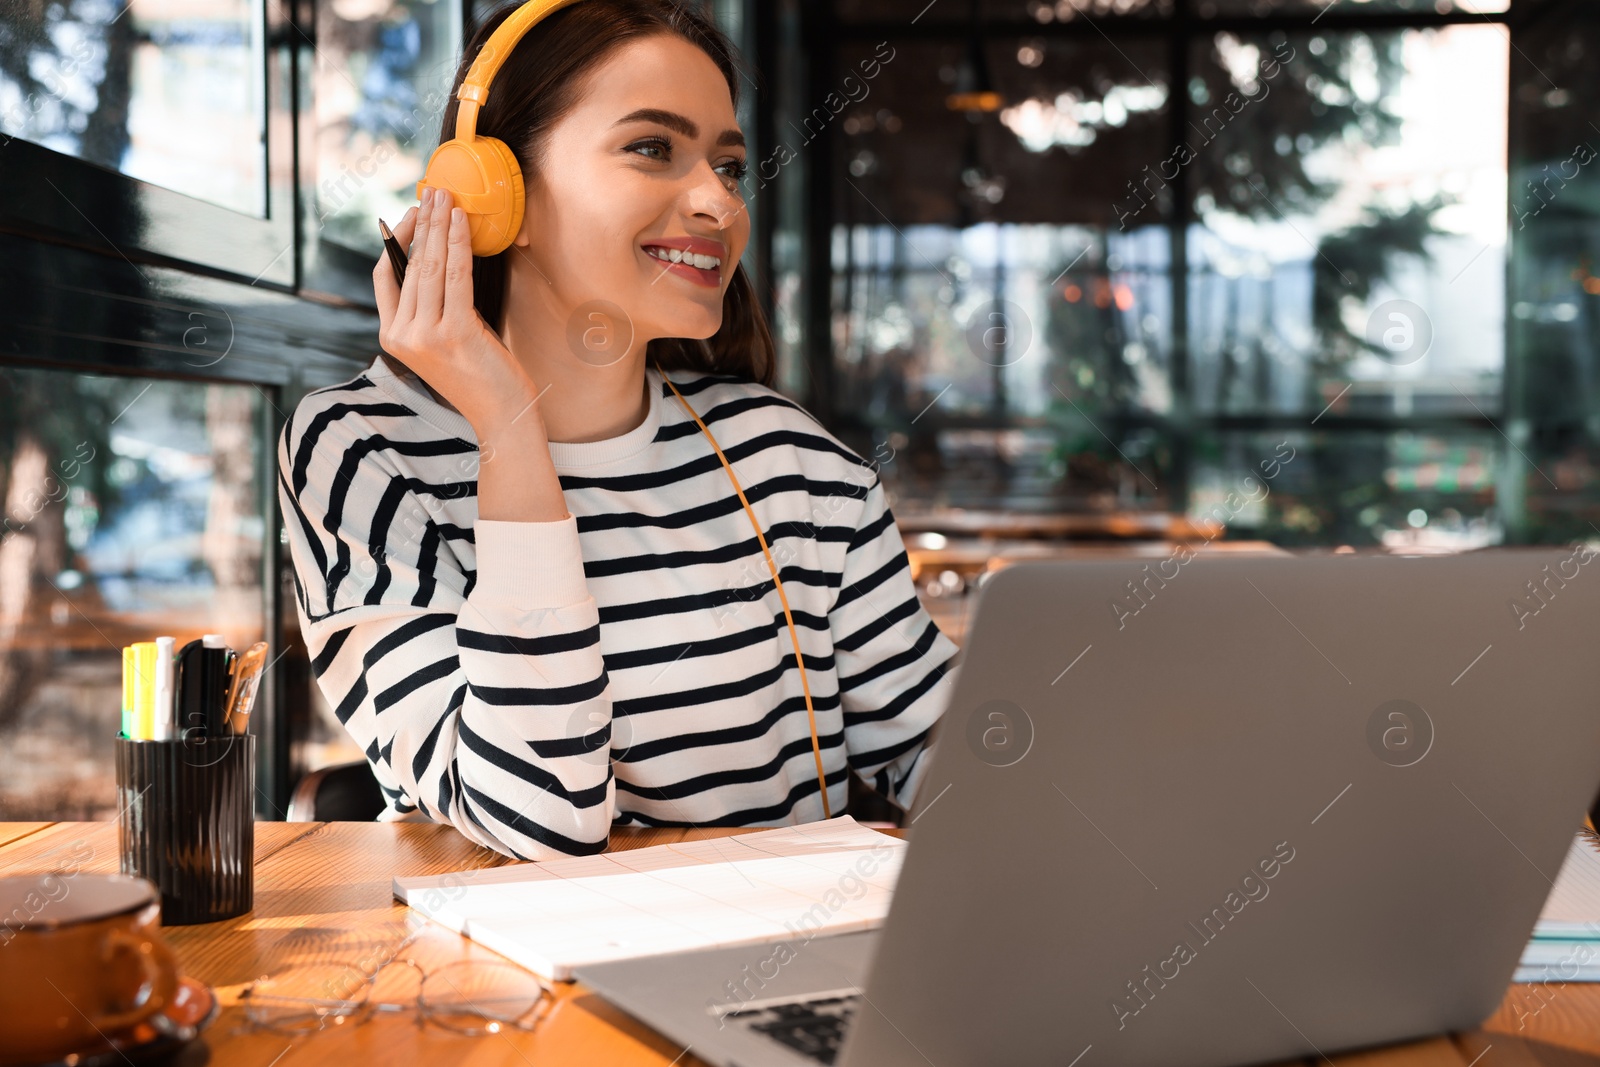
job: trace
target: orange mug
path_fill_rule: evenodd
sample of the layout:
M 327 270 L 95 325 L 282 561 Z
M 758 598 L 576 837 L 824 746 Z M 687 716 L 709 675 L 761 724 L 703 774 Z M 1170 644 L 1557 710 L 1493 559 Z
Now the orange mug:
M 148 880 L 119 874 L 78 873 L 75 868 L 0 878 L 0 1065 L 40 1063 L 105 1049 L 121 1032 L 148 1020 L 159 1028 L 158 1013 L 171 1004 L 179 979 L 177 960 L 160 934 L 160 896 Z

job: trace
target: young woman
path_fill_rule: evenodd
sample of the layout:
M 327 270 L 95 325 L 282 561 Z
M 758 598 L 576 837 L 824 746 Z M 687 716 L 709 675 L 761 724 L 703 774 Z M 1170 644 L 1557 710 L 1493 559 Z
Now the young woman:
M 730 44 L 713 25 L 670 0 L 585 0 L 546 17 L 524 35 L 494 79 L 477 131 L 507 142 L 524 172 L 527 211 L 512 247 L 494 257 L 472 257 L 466 218 L 442 193 L 409 210 L 393 232 L 411 256 L 403 287 L 381 257 L 373 271 L 384 353 L 354 380 L 307 395 L 279 440 L 280 488 L 297 586 L 299 618 L 320 688 L 368 757 L 389 801 L 382 818 L 448 821 L 474 841 L 521 859 L 602 851 L 612 825 L 782 825 L 842 814 L 852 771 L 897 805 L 909 806 L 929 762 L 931 731 L 949 699 L 955 648 L 921 608 L 875 466 L 773 389 L 774 347 L 740 260 L 751 226 L 738 186 L 748 163 L 735 116 L 740 77 Z M 482 24 L 464 50 L 455 88 L 509 7 Z M 455 131 L 454 88 L 442 130 Z

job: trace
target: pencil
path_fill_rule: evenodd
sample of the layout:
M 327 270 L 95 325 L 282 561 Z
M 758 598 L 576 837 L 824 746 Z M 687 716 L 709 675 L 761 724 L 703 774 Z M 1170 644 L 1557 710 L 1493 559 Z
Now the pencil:
M 397 284 L 403 286 L 404 277 L 408 262 L 404 251 L 384 221 L 380 218 L 378 223 L 384 244 L 395 273 Z

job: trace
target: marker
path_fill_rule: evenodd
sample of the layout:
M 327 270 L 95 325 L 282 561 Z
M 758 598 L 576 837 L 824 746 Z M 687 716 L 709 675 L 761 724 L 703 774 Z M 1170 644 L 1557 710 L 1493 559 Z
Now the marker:
M 170 740 L 174 738 L 176 722 L 174 700 L 175 682 L 174 678 L 175 666 L 175 638 L 168 636 L 157 636 L 155 643 L 154 688 L 152 713 L 153 719 L 152 740 Z
M 185 644 L 175 655 L 174 670 L 175 737 L 187 741 L 201 741 L 208 736 L 200 677 L 202 670 L 203 643 L 201 639 L 194 639 Z
M 135 670 L 134 687 L 134 706 L 131 738 L 143 740 L 152 739 L 154 728 L 154 680 L 156 660 L 156 645 L 152 642 L 137 642 L 133 645 Z
M 232 651 L 222 634 L 207 634 L 203 636 L 202 669 L 201 677 L 204 690 L 202 700 L 205 710 L 206 737 L 219 737 L 228 732 L 227 697 L 230 678 L 228 668 Z
M 123 646 L 122 651 L 122 703 L 120 733 L 122 737 L 131 739 L 134 735 L 133 731 L 137 670 L 136 654 L 133 646 Z

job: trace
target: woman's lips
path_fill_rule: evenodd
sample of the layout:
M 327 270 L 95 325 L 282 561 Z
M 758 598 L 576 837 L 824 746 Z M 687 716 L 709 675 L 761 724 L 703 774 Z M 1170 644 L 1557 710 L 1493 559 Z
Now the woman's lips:
M 646 259 L 659 270 L 668 273 L 675 273 L 702 287 L 711 288 L 721 288 L 721 270 L 704 270 L 685 262 L 674 263 L 659 258 L 649 253 L 648 248 L 661 246 L 646 246 L 642 251 Z

